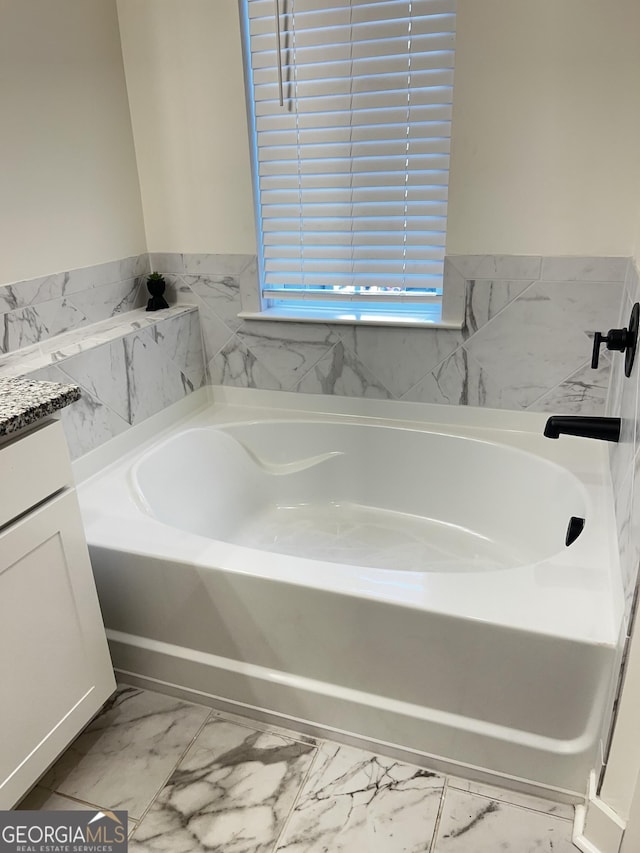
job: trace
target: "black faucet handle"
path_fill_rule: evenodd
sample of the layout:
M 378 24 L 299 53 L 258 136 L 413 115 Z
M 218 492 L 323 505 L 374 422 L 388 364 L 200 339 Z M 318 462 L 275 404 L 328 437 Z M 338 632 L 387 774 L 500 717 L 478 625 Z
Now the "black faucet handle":
M 595 370 L 598 366 L 601 343 L 606 343 L 607 350 L 625 352 L 625 362 L 624 369 L 626 377 L 630 377 L 636 352 L 640 323 L 640 304 L 636 302 L 633 306 L 629 320 L 628 328 L 616 329 L 610 329 L 605 337 L 599 332 L 594 332 L 594 337 L 591 366 Z
M 606 340 L 599 331 L 594 333 L 594 338 L 592 354 L 591 367 L 593 369 L 597 369 L 599 364 L 600 347 L 602 343 Z

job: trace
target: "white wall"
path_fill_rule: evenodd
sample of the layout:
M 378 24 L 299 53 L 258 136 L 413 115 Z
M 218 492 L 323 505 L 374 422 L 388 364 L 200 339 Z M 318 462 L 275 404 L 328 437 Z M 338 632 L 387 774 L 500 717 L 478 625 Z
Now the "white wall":
M 640 133 L 640 113 L 636 107 L 640 78 L 637 34 L 640 30 L 640 2 L 628 0 L 460 0 L 448 249 L 449 253 L 631 254 L 640 214 L 640 159 L 636 155 Z M 237 0 L 117 0 L 150 251 L 255 252 L 255 242 Z
M 145 242 L 140 197 L 114 0 L 0 0 L 0 253 L 0 283 L 99 263 L 145 251 Z
M 459 0 L 448 251 L 452 253 L 631 254 L 640 210 L 640 112 L 637 101 L 640 90 L 640 2 L 630 0 Z
M 117 0 L 149 250 L 167 252 L 256 253 L 250 163 L 237 0 Z

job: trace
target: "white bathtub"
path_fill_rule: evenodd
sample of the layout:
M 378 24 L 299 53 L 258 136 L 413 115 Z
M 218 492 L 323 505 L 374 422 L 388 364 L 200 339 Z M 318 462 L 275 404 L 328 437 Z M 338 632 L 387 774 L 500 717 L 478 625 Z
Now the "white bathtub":
M 382 746 L 404 748 L 445 761 L 572 792 L 583 792 L 589 770 L 596 764 L 615 667 L 621 600 L 605 449 L 599 442 L 568 438 L 552 441 L 541 437 L 544 418 L 536 415 L 214 388 L 214 403 L 170 425 L 167 415 L 132 430 L 83 464 L 84 468 L 122 457 L 85 481 L 79 490 L 93 565 L 115 665 L 122 672 L 217 702 L 236 702 L 252 713 L 269 712 L 334 733 L 350 733 Z M 571 515 L 587 519 L 582 534 L 568 547 L 563 543 Z

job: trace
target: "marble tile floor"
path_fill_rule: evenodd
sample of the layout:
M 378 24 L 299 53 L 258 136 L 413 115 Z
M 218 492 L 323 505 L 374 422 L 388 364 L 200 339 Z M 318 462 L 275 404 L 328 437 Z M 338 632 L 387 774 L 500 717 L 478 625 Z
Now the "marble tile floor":
M 138 688 L 120 685 L 116 694 L 17 808 L 49 810 L 93 808 L 128 810 L 130 822 L 129 850 L 135 853 L 397 853 L 576 853 L 571 841 L 573 807 L 434 772 L 362 750 L 311 737 Z

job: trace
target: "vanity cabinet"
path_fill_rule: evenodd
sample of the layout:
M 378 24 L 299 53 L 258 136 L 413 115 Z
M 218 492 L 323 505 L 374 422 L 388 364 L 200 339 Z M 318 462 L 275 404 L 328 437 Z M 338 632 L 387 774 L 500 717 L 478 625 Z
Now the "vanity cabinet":
M 12 808 L 97 712 L 116 687 L 72 476 L 71 467 L 61 423 L 52 420 L 0 446 L 0 682 L 0 809 Z

